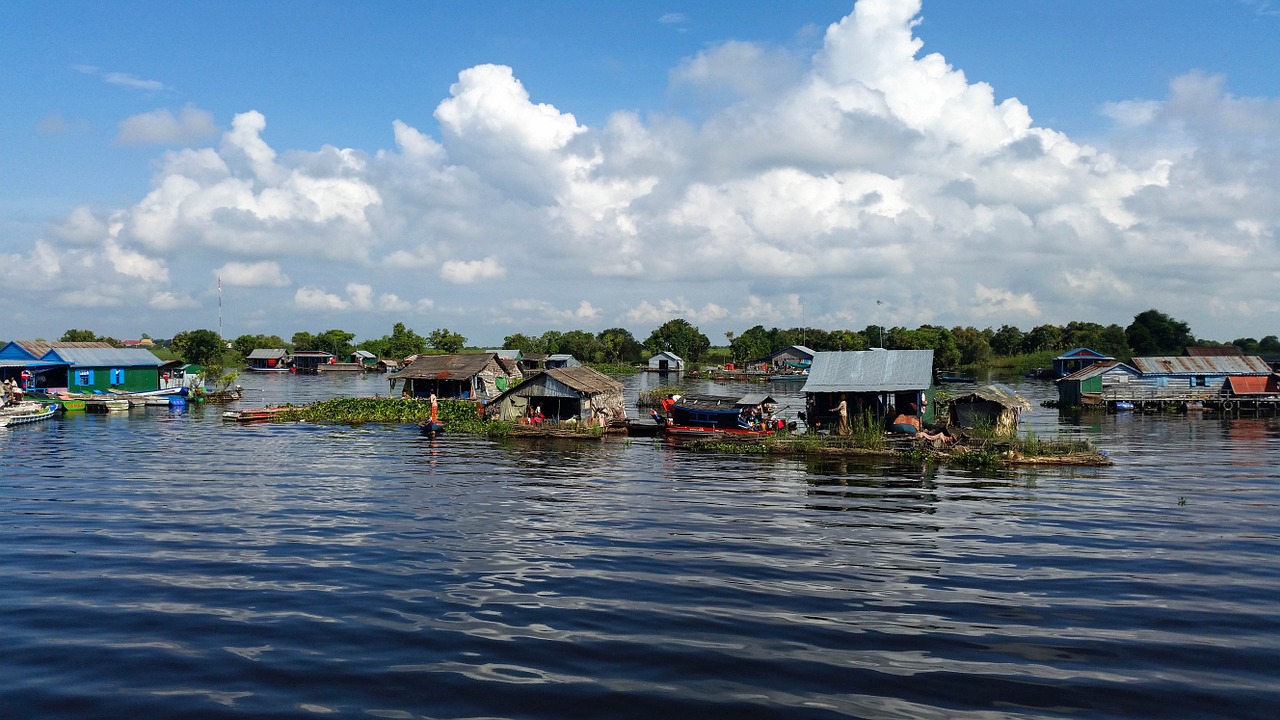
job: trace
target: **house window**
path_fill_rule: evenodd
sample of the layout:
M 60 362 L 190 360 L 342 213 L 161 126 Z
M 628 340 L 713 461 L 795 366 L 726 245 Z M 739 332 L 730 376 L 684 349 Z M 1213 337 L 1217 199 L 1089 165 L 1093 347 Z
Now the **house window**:
M 75 373 L 76 386 L 92 386 L 94 383 L 94 370 L 80 370 Z
M 109 372 L 111 385 L 123 385 L 125 381 L 124 378 L 124 369 L 111 369 Z
M 1195 378 L 1195 385 L 1198 387 L 1207 387 L 1207 378 L 1203 376 L 1199 376 Z

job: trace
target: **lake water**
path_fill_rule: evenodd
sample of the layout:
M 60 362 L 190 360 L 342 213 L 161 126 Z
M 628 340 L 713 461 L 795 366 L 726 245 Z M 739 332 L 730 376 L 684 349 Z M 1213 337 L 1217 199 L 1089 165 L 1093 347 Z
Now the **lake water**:
M 1116 460 L 1111 468 L 992 471 L 691 453 L 651 439 L 584 443 L 422 437 L 413 426 L 237 425 L 221 421 L 221 407 L 135 410 L 126 415 L 81 415 L 0 431 L 0 717 L 5 718 L 1122 718 L 1274 718 L 1280 699 L 1280 420 L 1126 415 L 1068 419 L 1038 406 L 1053 386 L 1030 381 L 1017 388 L 1037 403 L 1023 429 L 1092 438 Z M 388 392 L 384 376 L 252 376 L 241 407 Z M 644 374 L 627 380 L 629 397 L 659 380 Z M 792 403 L 795 388 L 768 388 Z

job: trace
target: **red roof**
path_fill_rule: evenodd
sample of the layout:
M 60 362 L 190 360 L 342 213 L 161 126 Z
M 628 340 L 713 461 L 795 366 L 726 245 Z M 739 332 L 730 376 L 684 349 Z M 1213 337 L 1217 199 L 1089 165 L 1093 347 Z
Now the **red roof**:
M 1280 394 L 1280 385 L 1275 374 L 1270 376 L 1229 376 L 1225 382 L 1233 395 L 1264 394 Z

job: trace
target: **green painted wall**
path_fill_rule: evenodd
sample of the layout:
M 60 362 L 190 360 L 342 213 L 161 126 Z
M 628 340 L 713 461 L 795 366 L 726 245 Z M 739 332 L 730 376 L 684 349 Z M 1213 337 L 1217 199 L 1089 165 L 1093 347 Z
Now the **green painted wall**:
M 68 384 L 70 392 L 86 392 L 116 390 L 135 392 L 159 389 L 159 369 L 155 367 L 76 367 L 68 371 Z

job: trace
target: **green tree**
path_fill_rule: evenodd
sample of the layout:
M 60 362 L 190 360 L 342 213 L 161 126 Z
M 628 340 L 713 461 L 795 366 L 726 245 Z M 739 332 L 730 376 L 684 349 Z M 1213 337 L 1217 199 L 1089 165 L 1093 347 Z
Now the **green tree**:
M 317 342 L 314 335 L 308 332 L 302 331 L 294 332 L 290 344 L 290 350 L 313 350 L 317 349 Z
M 830 349 L 837 351 L 854 351 L 865 350 L 869 348 L 865 337 L 860 333 L 848 329 L 842 330 L 832 331 L 829 337 Z
M 99 340 L 97 334 L 90 330 L 69 329 L 60 337 L 60 342 L 95 342 Z
M 170 347 L 174 352 L 186 362 L 202 365 L 220 365 L 222 356 L 226 350 L 225 343 L 216 332 L 206 329 L 178 332 L 172 340 Z
M 559 352 L 569 354 L 583 362 L 598 362 L 600 353 L 600 345 L 595 335 L 582 330 L 572 330 L 563 334 L 560 339 Z
M 1269 335 L 1264 337 L 1259 341 L 1257 353 L 1268 354 L 1280 354 L 1280 339 L 1275 335 Z
M 450 331 L 446 328 L 440 328 L 431 332 L 427 338 L 427 345 L 432 348 L 451 354 L 460 352 L 466 346 L 467 338 L 458 333 Z
M 542 353 L 550 355 L 562 352 L 561 347 L 561 340 L 563 333 L 553 330 L 547 330 L 539 337 L 537 345 Z
M 286 348 L 285 340 L 277 336 L 261 334 L 254 335 L 244 334 L 232 341 L 233 348 L 240 357 L 247 357 L 254 349 L 261 348 L 267 349 Z
M 1019 354 L 1022 350 L 1023 342 L 1025 335 L 1018 327 L 1010 325 L 1003 325 L 994 333 L 989 342 L 991 348 L 996 355 L 1003 356 L 1010 356 Z
M 1039 352 L 1066 349 L 1061 342 L 1062 329 L 1053 325 L 1046 324 L 1034 328 L 1025 335 L 1023 341 L 1023 352 L 1028 354 Z
M 345 358 L 351 354 L 351 341 L 355 338 L 355 334 L 338 329 L 330 329 L 315 336 L 315 347 L 311 348 L 329 353 L 339 358 Z
M 773 340 L 762 325 L 757 325 L 739 334 L 730 342 L 731 355 L 742 362 L 747 363 L 765 358 L 774 351 Z
M 538 353 L 538 340 L 527 336 L 521 333 L 517 333 L 504 338 L 502 348 L 510 350 L 518 350 L 523 354 Z
M 1196 341 L 1188 325 L 1154 309 L 1150 309 L 1136 315 L 1133 322 L 1125 330 L 1129 346 L 1137 356 L 1165 355 L 1180 355 L 1187 346 L 1195 345 Z
M 954 339 L 954 343 L 959 353 L 961 365 L 984 365 L 990 362 L 994 354 L 986 336 L 983 332 L 971 327 L 958 327 L 952 328 L 951 333 Z
M 392 334 L 387 338 L 382 352 L 377 354 L 383 357 L 402 358 L 417 354 L 421 354 L 426 351 L 428 344 L 426 339 L 406 327 L 403 323 L 398 322 L 393 325 Z
M 623 328 L 611 328 L 601 331 L 597 336 L 603 361 L 612 363 L 635 362 L 639 360 L 643 352 L 643 347 L 634 337 L 631 332 Z
M 669 351 L 690 362 L 697 362 L 710 346 L 710 341 L 699 329 L 680 317 L 669 321 L 653 331 L 643 344 L 654 352 Z

